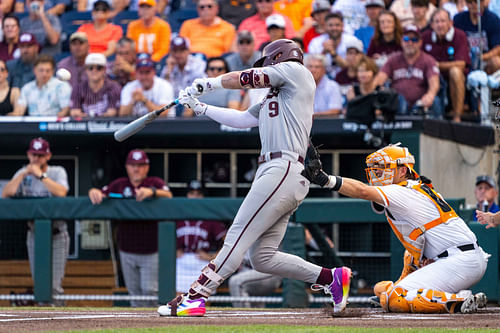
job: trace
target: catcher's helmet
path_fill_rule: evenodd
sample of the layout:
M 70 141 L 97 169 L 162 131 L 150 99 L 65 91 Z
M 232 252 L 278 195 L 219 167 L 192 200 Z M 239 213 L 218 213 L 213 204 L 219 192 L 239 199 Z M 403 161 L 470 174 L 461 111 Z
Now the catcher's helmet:
M 263 67 L 276 64 L 281 62 L 290 61 L 295 61 L 299 62 L 303 65 L 303 53 L 299 46 L 293 41 L 288 39 L 279 39 L 269 44 L 264 48 L 262 57 L 254 63 L 253 67 Z
M 413 173 L 418 179 L 418 175 L 413 168 L 415 162 L 415 158 L 406 147 L 399 147 L 400 143 L 396 144 L 391 144 L 369 155 L 366 159 L 367 168 L 365 169 L 367 178 L 371 185 L 381 186 L 385 185 L 389 185 L 393 183 L 396 168 L 399 166 L 406 166 L 412 174 Z

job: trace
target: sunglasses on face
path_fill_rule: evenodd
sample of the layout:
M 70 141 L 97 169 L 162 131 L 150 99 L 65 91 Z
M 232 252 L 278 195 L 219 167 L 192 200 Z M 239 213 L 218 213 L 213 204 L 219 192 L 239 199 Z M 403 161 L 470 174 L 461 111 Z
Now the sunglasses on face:
M 238 43 L 241 45 L 248 44 L 246 45 L 251 44 L 251 41 L 249 40 L 240 40 Z
M 95 8 L 93 11 L 97 12 L 101 11 L 102 12 L 107 12 L 107 9 L 103 7 L 97 7 L 99 8 Z
M 263 2 L 270 3 L 274 1 L 275 0 L 256 0 L 257 3 L 262 3 Z
M 420 39 L 419 37 L 415 37 L 403 36 L 403 41 L 406 42 L 410 42 L 410 41 L 414 43 L 417 43 Z
M 87 66 L 86 69 L 90 71 L 96 70 L 98 71 L 102 71 L 104 68 L 104 66 L 98 65 L 89 65 L 91 66 Z
M 151 73 L 152 72 L 154 71 L 150 69 L 144 69 L 146 70 L 141 70 L 137 71 L 137 73 L 143 75 L 147 75 Z
M 225 67 L 208 67 L 208 69 L 206 70 L 211 71 L 215 71 L 220 72 L 225 70 Z
M 200 5 L 199 4 L 198 9 L 203 10 L 206 8 L 209 9 L 211 9 L 215 6 L 211 4 L 207 4 L 209 5 Z

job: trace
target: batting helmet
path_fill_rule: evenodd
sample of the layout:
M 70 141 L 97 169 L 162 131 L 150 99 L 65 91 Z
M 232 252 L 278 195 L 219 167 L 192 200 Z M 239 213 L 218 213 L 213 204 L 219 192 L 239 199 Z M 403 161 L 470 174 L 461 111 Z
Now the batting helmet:
M 288 39 L 279 39 L 269 44 L 264 48 L 262 57 L 254 63 L 253 67 L 263 67 L 276 64 L 281 62 L 290 61 L 295 61 L 299 62 L 303 65 L 303 53 L 299 46 L 293 41 Z

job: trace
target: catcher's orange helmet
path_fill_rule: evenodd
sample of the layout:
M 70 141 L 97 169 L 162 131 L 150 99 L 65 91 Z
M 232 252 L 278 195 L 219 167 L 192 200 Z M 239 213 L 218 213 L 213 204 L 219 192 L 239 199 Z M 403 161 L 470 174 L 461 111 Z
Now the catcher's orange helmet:
M 365 169 L 368 181 L 372 185 L 380 186 L 392 184 L 397 166 L 406 166 L 410 171 L 418 177 L 418 175 L 413 168 L 415 162 L 415 158 L 406 147 L 399 147 L 400 143 L 395 144 L 391 144 L 369 155 L 366 159 L 367 168 Z

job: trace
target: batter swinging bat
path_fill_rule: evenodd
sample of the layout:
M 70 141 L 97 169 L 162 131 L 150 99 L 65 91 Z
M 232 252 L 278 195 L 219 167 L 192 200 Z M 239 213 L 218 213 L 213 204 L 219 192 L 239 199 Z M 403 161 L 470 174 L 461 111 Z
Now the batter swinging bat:
M 172 102 L 164 106 L 160 109 L 156 110 L 144 115 L 128 124 L 114 133 L 114 138 L 119 142 L 121 142 L 143 129 L 147 125 L 156 119 L 161 113 L 170 108 L 178 104 L 179 100 L 177 99 Z M 199 84 L 197 87 L 200 94 L 203 90 L 203 87 Z

